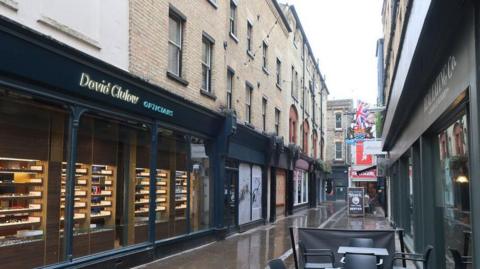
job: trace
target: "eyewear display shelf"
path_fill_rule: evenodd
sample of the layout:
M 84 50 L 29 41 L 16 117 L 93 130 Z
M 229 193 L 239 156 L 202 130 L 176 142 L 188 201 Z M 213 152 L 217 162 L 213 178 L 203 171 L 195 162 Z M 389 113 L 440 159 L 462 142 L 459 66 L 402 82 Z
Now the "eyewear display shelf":
M 186 218 L 187 200 L 188 193 L 187 190 L 187 181 L 188 179 L 186 171 L 176 171 L 175 178 L 175 202 L 174 207 L 175 211 L 174 218 L 175 223 L 174 228 L 174 234 L 179 235 L 185 233 L 187 229 Z
M 146 168 L 136 168 L 135 191 L 135 212 L 134 210 L 135 218 L 135 242 L 141 242 L 145 241 L 148 234 L 149 197 L 150 185 L 150 169 Z M 169 202 L 168 196 L 170 172 L 166 170 L 157 169 L 156 178 L 156 219 L 164 220 L 168 220 L 169 212 Z M 163 229 L 157 223 L 157 232 Z
M 74 207 L 74 230 L 73 253 L 75 257 L 82 256 L 101 251 L 112 249 L 114 240 L 115 202 L 115 167 L 101 164 L 92 164 L 92 165 L 77 163 L 75 167 L 75 184 Z M 66 163 L 62 163 L 62 184 L 61 207 L 61 213 L 60 217 L 62 232 L 63 230 L 63 225 L 65 206 Z
M 43 242 L 45 227 L 45 210 L 44 206 L 45 192 L 45 181 L 47 178 L 47 162 L 36 160 L 19 159 L 2 157 L 0 160 L 0 251 L 3 257 L 8 257 L 12 259 L 18 259 L 18 253 L 24 253 L 24 255 L 29 255 L 43 249 L 44 241 Z M 43 257 L 28 260 L 25 265 L 41 264 Z M 20 267 L 23 266 L 23 262 L 17 262 Z

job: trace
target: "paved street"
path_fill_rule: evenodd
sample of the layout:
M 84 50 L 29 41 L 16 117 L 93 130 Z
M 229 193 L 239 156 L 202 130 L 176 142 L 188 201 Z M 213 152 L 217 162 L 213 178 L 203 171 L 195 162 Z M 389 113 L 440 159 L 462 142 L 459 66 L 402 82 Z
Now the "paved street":
M 346 217 L 345 202 L 336 202 L 322 205 L 315 209 L 306 210 L 286 218 L 279 220 L 272 225 L 268 225 L 257 228 L 244 233 L 231 236 L 223 241 L 215 242 L 199 248 L 169 257 L 144 265 L 137 267 L 137 269 L 172 268 L 180 268 L 184 269 L 191 268 L 201 269 L 205 268 L 228 268 L 245 269 L 264 268 L 268 260 L 280 257 L 284 258 L 289 268 L 293 268 L 293 258 L 291 254 L 291 246 L 288 228 L 291 226 L 302 227 L 344 228 L 361 229 L 380 229 L 388 226 L 384 218 L 380 217 L 357 218 L 351 219 Z

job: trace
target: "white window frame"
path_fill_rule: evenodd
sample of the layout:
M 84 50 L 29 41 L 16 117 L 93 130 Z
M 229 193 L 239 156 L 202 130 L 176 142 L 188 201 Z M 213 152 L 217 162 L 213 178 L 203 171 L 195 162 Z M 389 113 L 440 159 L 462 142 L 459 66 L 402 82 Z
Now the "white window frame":
M 232 0 L 230 0 L 229 19 L 229 30 L 230 34 L 236 37 L 237 33 L 237 14 L 238 10 L 237 9 L 238 7 L 236 1 Z
M 343 116 L 341 111 L 336 111 L 335 113 L 334 111 L 335 119 L 335 130 L 340 130 L 344 129 L 342 127 L 343 124 L 342 123 L 342 116 Z M 340 115 L 340 127 L 338 127 L 337 122 L 338 124 L 337 119 L 337 115 Z
M 170 64 L 170 56 L 169 54 L 168 57 L 168 71 L 171 73 L 176 75 L 180 77 L 182 76 L 182 58 L 183 50 L 182 46 L 183 42 L 183 33 L 184 21 L 177 15 L 170 11 L 169 16 L 169 28 L 170 26 L 171 20 L 175 21 L 179 26 L 178 29 L 180 31 L 179 36 L 180 38 L 179 43 L 175 43 L 177 42 L 173 40 L 172 41 L 169 35 L 168 39 L 169 47 L 171 46 L 176 48 L 177 55 L 176 59 L 178 67 L 178 70 L 172 70 Z M 170 55 L 170 50 L 169 48 L 168 52 Z
M 246 86 L 246 94 L 245 109 L 246 107 L 245 114 L 245 122 L 249 124 L 253 123 L 252 122 L 251 120 L 252 112 L 252 103 L 253 87 L 251 86 L 247 83 Z
M 268 70 L 268 44 L 265 42 L 263 42 L 262 47 L 262 67 L 266 70 Z
M 335 141 L 335 160 L 343 160 L 343 142 L 339 141 Z M 341 156 L 339 157 L 338 158 L 337 151 L 338 153 L 337 149 L 337 145 L 340 145 L 340 152 Z
M 266 132 L 267 126 L 267 110 L 268 102 L 267 98 L 263 97 L 262 100 L 262 129 L 265 133 Z
M 247 21 L 247 52 L 248 52 L 252 53 L 253 45 L 253 24 L 249 21 Z
M 227 99 L 226 101 L 227 109 L 233 109 L 233 96 L 234 78 L 235 74 L 232 70 L 228 69 L 227 70 Z
M 213 47 L 213 43 L 209 40 L 203 36 L 202 41 L 202 55 L 201 61 L 202 65 L 202 89 L 207 92 L 212 93 L 212 87 L 211 83 L 212 79 L 212 61 Z M 205 55 L 203 55 L 204 52 L 203 47 L 206 45 L 208 49 L 207 54 L 206 60 L 207 62 L 204 61 Z

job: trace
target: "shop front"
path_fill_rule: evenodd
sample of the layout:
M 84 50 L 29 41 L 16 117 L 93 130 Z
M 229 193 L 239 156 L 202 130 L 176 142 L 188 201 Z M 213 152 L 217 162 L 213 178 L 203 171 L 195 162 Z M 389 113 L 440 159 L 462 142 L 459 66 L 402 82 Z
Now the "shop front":
M 301 158 L 295 162 L 295 167 L 293 171 L 293 196 L 292 194 L 293 202 L 293 210 L 296 211 L 309 207 L 309 192 L 310 184 L 309 180 L 311 176 L 309 171 L 310 165 L 308 161 Z
M 270 166 L 270 176 L 269 181 L 270 185 L 269 214 L 269 221 L 273 222 L 286 216 L 288 211 L 287 210 L 287 179 L 289 174 L 288 155 L 288 149 L 284 147 L 283 138 L 275 136 L 270 136 L 270 145 L 271 147 L 269 152 Z
M 411 68 L 419 70 L 411 70 L 404 82 L 402 96 L 398 95 L 394 86 L 384 130 L 384 150 L 389 151 L 390 166 L 387 179 L 391 220 L 394 225 L 405 230 L 407 246 L 415 252 L 421 252 L 428 245 L 434 246 L 432 268 L 456 268 L 452 252 L 458 251 L 460 255 L 473 257 L 473 268 L 477 268 L 478 248 L 479 243 L 478 234 L 479 215 L 473 212 L 478 212 L 480 200 L 473 193 L 479 186 L 480 168 L 476 164 L 480 158 L 479 135 L 479 104 L 475 60 L 476 56 L 474 28 L 475 30 L 473 7 L 467 2 L 461 7 L 445 6 L 432 4 L 426 26 L 444 30 L 441 35 L 434 38 L 421 37 L 418 45 L 419 53 L 417 57 L 412 58 Z M 431 52 L 431 44 L 438 44 L 438 40 L 449 41 Z M 427 62 L 432 59 L 439 59 L 421 67 L 415 64 L 419 61 Z M 451 19 L 448 23 L 441 20 L 442 15 L 449 14 Z M 412 106 L 414 100 L 421 100 Z M 410 107 L 404 106 L 410 102 Z
M 231 171 L 228 177 L 229 182 L 226 186 L 224 193 L 228 194 L 226 200 L 226 206 L 232 213 L 227 221 L 228 225 L 228 232 L 244 231 L 256 226 L 264 224 L 267 217 L 267 172 L 266 167 L 267 155 L 268 138 L 245 126 L 239 126 L 236 132 L 231 138 L 229 145 L 228 152 L 227 169 Z
M 224 168 L 215 165 L 226 152 L 225 141 L 234 131 L 232 116 L 213 113 L 173 95 L 96 59 L 46 38 L 8 21 L 0 19 L 0 53 L 2 60 L 0 67 L 0 184 L 0 263 L 7 268 L 26 268 L 49 266 L 56 268 L 97 266 L 125 268 L 148 261 L 194 245 L 215 240 L 218 228 L 223 226 L 223 182 L 214 179 Z M 250 219 L 262 218 L 262 168 L 255 165 L 250 166 L 248 178 L 240 163 L 242 180 L 250 180 L 251 202 Z

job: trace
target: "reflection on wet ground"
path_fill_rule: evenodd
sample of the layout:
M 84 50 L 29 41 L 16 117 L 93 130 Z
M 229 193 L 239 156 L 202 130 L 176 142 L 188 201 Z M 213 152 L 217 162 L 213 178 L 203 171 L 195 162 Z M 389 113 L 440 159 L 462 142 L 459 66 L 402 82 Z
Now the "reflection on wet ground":
M 305 210 L 291 216 L 278 220 L 273 224 L 265 225 L 249 231 L 231 236 L 224 240 L 213 243 L 203 247 L 168 258 L 163 259 L 144 265 L 138 267 L 138 269 L 168 268 L 195 269 L 225 268 L 238 269 L 253 269 L 264 268 L 268 261 L 281 256 L 288 257 L 285 261 L 291 269 L 293 265 L 293 260 L 292 255 L 288 256 L 288 252 L 291 248 L 289 233 L 289 227 L 323 227 L 327 223 L 341 222 L 345 206 L 345 202 L 333 202 L 321 205 L 314 209 Z M 326 221 L 332 216 L 332 221 Z

